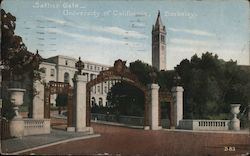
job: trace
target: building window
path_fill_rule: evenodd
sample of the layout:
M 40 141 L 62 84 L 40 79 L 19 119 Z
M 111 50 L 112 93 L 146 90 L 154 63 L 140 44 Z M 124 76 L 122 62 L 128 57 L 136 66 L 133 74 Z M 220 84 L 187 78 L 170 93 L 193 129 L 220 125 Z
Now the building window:
M 64 81 L 65 83 L 69 83 L 69 73 L 65 72 L 67 73 L 64 73 Z
M 92 64 L 90 67 L 90 70 L 92 70 Z
M 94 78 L 94 74 L 90 74 L 90 80 L 93 80 Z
M 99 106 L 103 106 L 103 99 L 101 98 L 99 98 Z
M 46 69 L 47 68 L 43 67 L 39 70 L 42 70 L 40 71 L 46 75 Z
M 95 97 L 92 97 L 91 102 L 91 106 L 95 106 L 96 104 L 96 102 Z
M 97 87 L 97 92 L 100 93 L 100 86 Z
M 55 75 L 55 71 L 56 70 L 52 69 L 50 71 L 50 76 L 54 76 Z
M 65 61 L 65 65 L 68 65 L 68 61 L 66 59 Z
M 104 88 L 105 93 L 107 93 L 108 92 L 107 87 L 106 85 Z
M 165 44 L 165 36 L 163 35 L 161 35 L 161 42 L 164 42 Z
M 87 63 L 87 69 L 89 69 L 89 65 Z

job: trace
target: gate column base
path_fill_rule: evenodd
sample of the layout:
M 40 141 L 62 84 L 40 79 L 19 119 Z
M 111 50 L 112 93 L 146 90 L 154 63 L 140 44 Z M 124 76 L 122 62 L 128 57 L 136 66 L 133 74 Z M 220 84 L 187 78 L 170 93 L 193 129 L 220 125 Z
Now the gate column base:
M 88 132 L 89 134 L 93 134 L 94 132 L 93 128 L 91 127 L 83 127 L 81 128 L 76 128 L 76 132 Z
M 75 127 L 67 127 L 66 131 L 67 129 L 67 132 L 75 132 Z
M 144 130 L 150 130 L 150 126 L 144 126 Z
M 155 130 L 161 130 L 163 128 L 160 126 L 156 127 L 153 127 L 150 129 Z

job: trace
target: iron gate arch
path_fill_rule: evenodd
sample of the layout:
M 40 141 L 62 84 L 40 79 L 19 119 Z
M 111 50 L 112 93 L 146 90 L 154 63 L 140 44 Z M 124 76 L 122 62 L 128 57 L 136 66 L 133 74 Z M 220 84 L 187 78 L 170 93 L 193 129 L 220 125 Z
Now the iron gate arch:
M 137 88 L 144 93 L 144 126 L 148 126 L 149 124 L 149 120 L 148 116 L 149 112 L 149 101 L 150 103 L 149 95 L 147 87 L 142 84 L 141 83 L 138 79 L 137 76 L 130 72 L 129 68 L 125 65 L 127 61 L 123 61 L 119 59 L 120 60 L 116 60 L 114 64 L 114 67 L 109 68 L 108 70 L 102 71 L 100 73 L 96 78 L 88 82 L 86 86 L 86 90 L 87 94 L 86 97 L 86 101 L 87 107 L 86 105 L 87 114 L 86 112 L 87 121 L 86 125 L 89 126 L 90 126 L 91 114 L 90 110 L 91 92 L 91 87 L 103 82 L 113 80 L 119 80 L 124 81 L 130 85 L 131 85 Z
M 45 97 L 44 102 L 44 118 L 50 118 L 50 104 L 51 98 L 50 96 L 54 94 L 60 94 L 62 93 L 67 95 L 67 125 L 68 127 L 72 127 L 73 125 L 73 117 L 72 113 L 73 99 L 73 89 L 70 85 L 69 83 L 61 82 L 49 81 L 49 83 L 45 85 L 45 89 L 44 96 Z

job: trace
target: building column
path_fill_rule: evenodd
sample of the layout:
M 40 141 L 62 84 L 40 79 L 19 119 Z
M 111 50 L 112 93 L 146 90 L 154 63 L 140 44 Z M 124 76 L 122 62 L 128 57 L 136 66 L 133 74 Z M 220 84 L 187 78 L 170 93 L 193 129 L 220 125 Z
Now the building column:
M 86 125 L 87 121 L 87 117 L 86 108 L 87 104 L 86 101 L 87 101 L 86 97 L 87 93 L 86 88 L 87 80 L 87 76 L 83 75 L 77 75 L 75 76 L 74 87 L 75 94 L 74 99 L 74 104 L 73 113 L 75 116 L 75 131 L 78 132 L 88 132 L 93 133 L 93 129 L 91 127 L 87 127 Z
M 34 90 L 33 94 L 34 94 L 32 110 L 32 118 L 35 119 L 44 119 L 44 84 L 40 83 L 42 82 L 38 80 L 35 80 L 33 83 Z M 41 79 L 43 80 L 45 78 L 45 74 L 44 73 L 40 73 Z
M 162 128 L 159 125 L 159 92 L 158 94 L 159 89 L 159 85 L 157 84 L 152 84 L 150 85 L 149 86 L 149 92 L 151 100 L 150 102 L 149 111 L 149 122 L 151 130 L 158 130 Z
M 173 87 L 171 91 L 172 91 L 173 99 L 173 117 L 174 125 L 177 129 L 179 126 L 179 121 L 183 119 L 183 91 L 184 91 L 183 87 L 179 86 L 175 86 L 177 87 Z

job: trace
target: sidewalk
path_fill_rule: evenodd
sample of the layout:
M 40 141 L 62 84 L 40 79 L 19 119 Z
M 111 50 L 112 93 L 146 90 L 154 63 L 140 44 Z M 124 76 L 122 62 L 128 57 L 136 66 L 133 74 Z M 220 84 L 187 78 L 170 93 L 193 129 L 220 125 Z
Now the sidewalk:
M 98 134 L 91 134 L 84 132 L 69 132 L 61 130 L 58 130 L 52 129 L 50 134 L 38 135 L 31 136 L 27 136 L 20 138 L 16 138 L 4 140 L 1 141 L 2 147 L 2 154 L 16 154 L 23 153 L 28 151 L 37 149 L 54 145 L 67 142 L 72 141 L 90 138 L 97 137 L 101 136 Z

